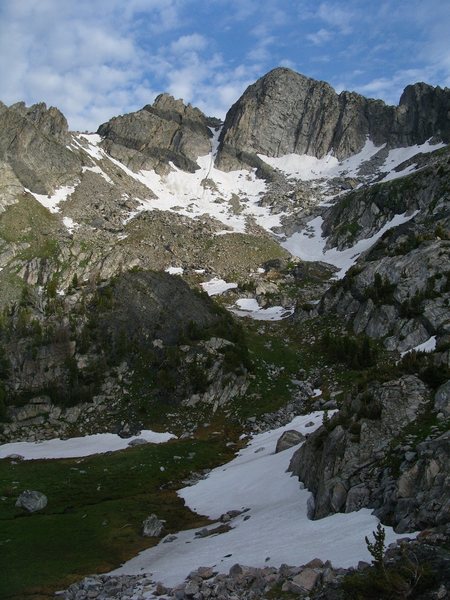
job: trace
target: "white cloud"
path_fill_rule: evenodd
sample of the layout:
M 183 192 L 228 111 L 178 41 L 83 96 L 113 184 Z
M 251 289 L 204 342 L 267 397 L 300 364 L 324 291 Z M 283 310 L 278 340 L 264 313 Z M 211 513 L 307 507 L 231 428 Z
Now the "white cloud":
M 293 3 L 289 0 L 209 0 L 208 4 L 187 0 L 94 0 L 0 0 L 0 100 L 9 103 L 24 99 L 28 104 L 39 101 L 58 106 L 66 115 L 72 128 L 96 129 L 99 123 L 116 114 L 132 111 L 152 102 L 157 93 L 168 91 L 212 115 L 222 116 L 250 83 L 277 65 L 287 66 L 350 89 L 396 102 L 404 86 L 419 79 L 442 85 L 450 85 L 450 51 L 448 43 L 450 12 L 443 0 L 385 0 L 379 3 L 363 3 L 359 0 L 324 0 Z
M 96 129 L 99 123 L 98 118 L 109 118 L 108 110 L 123 112 L 139 106 L 143 95 L 141 80 L 145 71 L 145 54 L 138 36 L 145 32 L 163 31 L 177 26 L 180 1 L 176 0 L 130 0 L 126 3 L 116 0 L 93 0 L 80 0 L 76 3 L 53 0 L 28 0 L 24 2 L 4 0 L 0 7 L 0 98 L 8 104 L 22 99 L 29 103 L 43 100 L 58 107 L 67 115 L 71 128 Z M 187 36 L 199 48 L 201 36 Z M 151 86 L 144 86 L 150 97 L 145 98 L 147 103 L 153 100 Z M 183 41 L 181 37 L 179 41 L 180 51 Z
M 171 43 L 170 50 L 175 54 L 182 54 L 186 52 L 193 52 L 203 50 L 207 47 L 208 43 L 207 39 L 202 35 L 195 33 L 196 34 L 182 36 L 175 41 Z
M 392 104 L 398 104 L 399 99 L 404 89 L 407 85 L 421 81 L 426 81 L 430 74 L 423 70 L 417 69 L 407 69 L 398 71 L 390 77 L 382 77 L 373 79 L 366 83 L 356 87 L 356 91 L 364 95 L 384 98 L 387 103 Z
M 315 45 L 322 45 L 332 39 L 333 35 L 329 30 L 322 28 L 316 32 L 305 35 L 307 36 L 305 37 Z
M 347 6 L 346 8 L 342 8 L 342 4 L 328 2 L 320 3 L 317 13 L 318 17 L 330 26 L 335 27 L 341 34 L 349 34 L 352 30 L 352 22 L 355 18 L 355 12 Z

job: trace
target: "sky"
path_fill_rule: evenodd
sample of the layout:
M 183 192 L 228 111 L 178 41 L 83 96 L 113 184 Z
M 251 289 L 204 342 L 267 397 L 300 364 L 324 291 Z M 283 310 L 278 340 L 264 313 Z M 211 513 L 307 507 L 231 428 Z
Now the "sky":
M 339 92 L 346 89 L 396 105 L 405 86 L 418 81 L 450 87 L 450 0 L 277 0 L 0 0 L 0 100 L 8 105 L 23 100 L 27 105 L 43 101 L 62 110 L 73 130 L 92 131 L 113 116 L 136 110 L 152 102 L 158 93 L 167 92 L 198 107 L 208 115 L 222 117 L 248 86 L 276 66 L 285 66 L 305 75 L 328 82 Z

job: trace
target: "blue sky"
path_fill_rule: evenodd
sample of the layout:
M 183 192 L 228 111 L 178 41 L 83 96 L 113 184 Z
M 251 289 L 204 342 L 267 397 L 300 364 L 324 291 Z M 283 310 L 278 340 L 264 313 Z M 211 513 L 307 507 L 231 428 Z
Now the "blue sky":
M 277 0 L 59 0 L 0 0 L 0 99 L 8 105 L 22 99 L 28 104 L 40 101 L 56 106 L 64 112 L 72 129 L 93 130 L 112 116 L 135 110 L 153 101 L 157 94 L 166 91 L 199 107 L 209 115 L 222 117 L 247 86 L 272 68 L 282 65 L 314 78 L 328 81 L 338 91 L 349 89 L 396 104 L 404 87 L 409 83 L 425 81 L 434 85 L 450 86 L 450 0 L 349 0 L 343 1 Z

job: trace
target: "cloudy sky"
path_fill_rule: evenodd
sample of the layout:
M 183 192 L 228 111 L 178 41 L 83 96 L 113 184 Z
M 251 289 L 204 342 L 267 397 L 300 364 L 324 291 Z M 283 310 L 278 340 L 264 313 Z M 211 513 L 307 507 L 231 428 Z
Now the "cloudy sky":
M 448 0 L 314 0 L 0 0 L 0 99 L 7 105 L 22 99 L 28 104 L 40 101 L 59 107 L 67 117 L 72 129 L 93 130 L 112 116 L 137 109 L 153 101 L 158 93 L 166 91 L 199 107 L 210 115 L 222 117 L 247 86 L 270 69 L 281 65 L 332 84 L 338 91 L 349 89 L 396 104 L 405 85 L 423 80 L 434 85 L 450 86 L 450 13 Z

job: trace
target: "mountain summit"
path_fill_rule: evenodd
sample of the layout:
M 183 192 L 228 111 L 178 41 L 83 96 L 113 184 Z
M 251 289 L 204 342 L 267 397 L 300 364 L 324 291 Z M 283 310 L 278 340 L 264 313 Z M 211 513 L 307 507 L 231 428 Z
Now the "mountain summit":
M 227 114 L 220 138 L 220 144 L 216 165 L 227 170 L 237 168 L 243 164 L 253 164 L 257 154 L 275 157 L 293 153 L 310 155 L 320 158 L 330 153 L 341 160 L 358 153 L 369 138 L 377 147 L 387 143 L 392 148 L 421 144 L 431 138 L 448 143 L 450 136 L 449 114 L 450 106 L 450 90 L 419 83 L 407 87 L 401 97 L 399 107 L 388 106 L 380 100 L 368 99 L 356 93 L 347 91 L 337 94 L 329 84 L 306 77 L 286 68 L 278 68 L 269 72 L 248 88 Z

